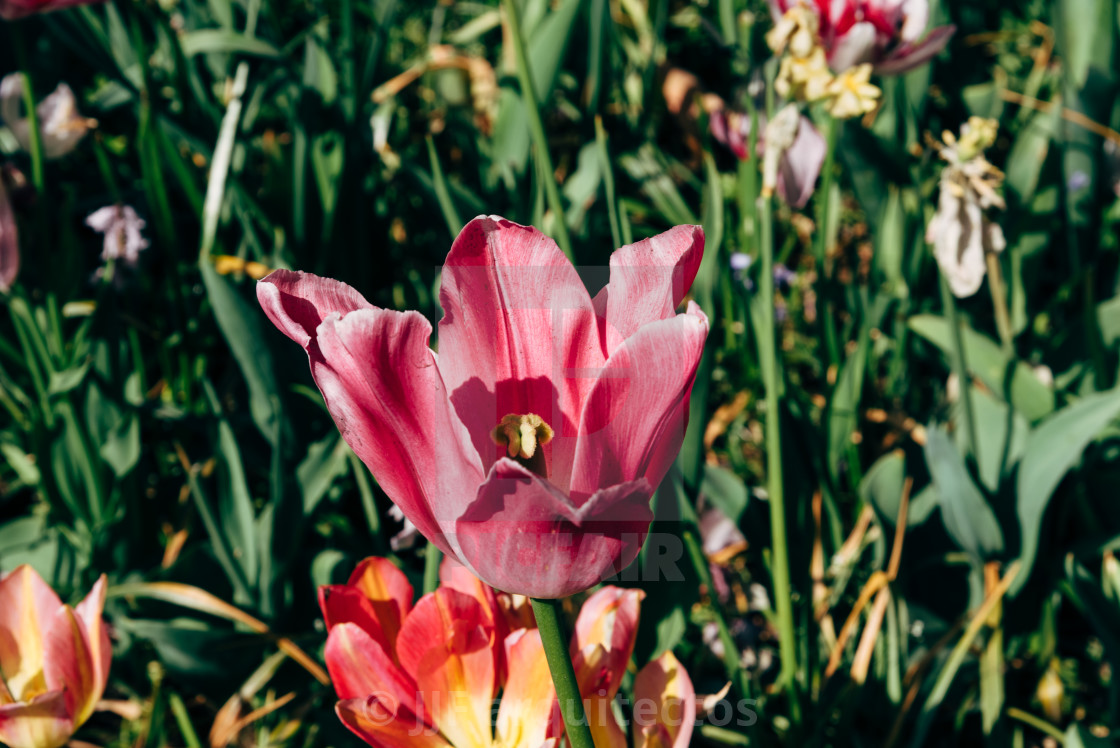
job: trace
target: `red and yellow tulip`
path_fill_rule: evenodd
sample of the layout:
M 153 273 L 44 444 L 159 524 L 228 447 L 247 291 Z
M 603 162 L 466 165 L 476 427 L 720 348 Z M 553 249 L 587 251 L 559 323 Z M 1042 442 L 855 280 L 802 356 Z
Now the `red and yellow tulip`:
M 321 588 L 320 601 L 329 632 L 325 658 L 340 701 L 335 709 L 345 725 L 373 748 L 423 747 L 428 748 L 540 748 L 555 745 L 564 732 L 558 702 L 538 630 L 525 622 L 511 596 L 486 587 L 453 560 L 445 559 L 440 574 L 442 586 L 413 604 L 413 591 L 404 574 L 386 559 L 370 558 L 360 564 L 347 584 Z M 612 748 L 626 746 L 626 737 L 609 704 L 617 694 L 636 638 L 641 591 L 604 587 L 591 596 L 581 609 L 572 643 L 577 675 L 597 745 Z M 690 681 L 680 665 L 668 652 L 638 673 L 646 716 L 634 725 L 638 746 L 684 748 L 690 739 L 695 718 L 695 698 Z M 500 694 L 495 721 L 491 709 Z
M 105 688 L 112 655 L 108 633 L 101 617 L 106 593 L 105 576 L 99 579 L 87 597 L 75 608 L 63 604 L 53 590 L 27 565 L 0 579 L 0 742 L 12 748 L 60 748 L 91 715 Z

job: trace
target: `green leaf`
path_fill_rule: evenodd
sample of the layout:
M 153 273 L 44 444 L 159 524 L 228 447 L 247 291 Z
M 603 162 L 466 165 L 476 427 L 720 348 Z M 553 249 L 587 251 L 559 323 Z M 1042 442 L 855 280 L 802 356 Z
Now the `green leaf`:
M 935 486 L 941 509 L 942 520 L 949 534 L 960 547 L 978 560 L 985 560 L 1003 551 L 1004 544 L 1003 537 L 997 520 L 991 508 L 969 475 L 962 456 L 942 427 L 931 426 L 927 431 L 927 442 L 925 448 L 926 462 Z
M 963 331 L 965 354 L 969 369 L 994 393 L 1001 393 L 1005 391 L 1004 379 L 1011 362 L 995 341 L 967 327 Z M 1018 412 L 1032 422 L 1039 420 L 1054 410 L 1054 394 L 1052 389 L 1038 378 L 1028 364 L 1020 361 L 1015 363 L 1010 382 L 1010 400 Z M 916 333 L 939 348 L 946 356 L 950 356 L 952 351 L 951 331 L 945 319 L 934 315 L 917 315 L 910 318 L 909 327 Z
M 1120 389 L 1091 395 L 1060 410 L 1034 429 L 1029 435 L 1017 475 L 1017 509 L 1022 535 L 1020 558 L 1023 567 L 1008 591 L 1013 596 L 1023 587 L 1030 575 L 1039 544 L 1044 514 L 1055 490 L 1067 472 L 1079 462 L 1084 451 L 1102 429 L 1120 414 Z
M 71 391 L 80 385 L 89 371 L 91 360 L 88 359 L 79 365 L 62 371 L 50 373 L 48 389 L 50 395 L 60 395 Z
M 657 622 L 656 631 L 656 645 L 650 659 L 655 659 L 664 653 L 673 650 L 683 639 L 686 629 L 686 618 L 682 607 L 678 605 L 671 610 L 667 615 Z
M 747 507 L 749 497 L 748 489 L 739 476 L 727 469 L 705 463 L 701 487 L 701 492 L 711 505 L 719 509 L 737 525 Z
M 1075 722 L 1071 723 L 1065 734 L 1063 748 L 1114 748 L 1114 743 L 1106 738 L 1100 738 L 1095 736 L 1091 733 L 1080 723 Z
M 978 470 L 981 481 L 988 490 L 994 493 L 998 491 L 1003 476 L 1009 473 L 1022 455 L 1029 429 L 1025 419 L 1009 405 L 980 388 L 972 387 L 972 403 L 978 432 L 977 437 L 983 446 L 981 450 L 971 452 L 978 457 Z M 967 451 L 968 443 L 967 429 L 960 429 L 956 434 L 963 451 Z
M 1061 123 L 1060 115 L 1061 109 L 1055 106 L 1048 112 L 1041 112 L 1032 117 L 1030 121 L 1018 134 L 1008 156 L 1006 174 L 1006 183 L 1009 189 L 1018 196 L 1019 201 L 1023 204 L 1027 204 L 1033 199 L 1046 158 L 1052 138 L 1058 134 Z
M 275 448 L 279 442 L 282 416 L 279 394 L 280 388 L 275 375 L 276 369 L 271 351 L 265 341 L 273 331 L 263 324 L 264 316 L 258 305 L 247 303 L 230 278 L 219 275 L 209 260 L 203 257 L 199 264 L 203 281 L 218 324 L 245 378 L 249 391 L 250 409 L 254 422 L 266 440 Z
M 277 47 L 262 40 L 228 30 L 218 29 L 205 29 L 183 33 L 179 37 L 179 42 L 184 56 L 189 57 L 200 54 L 217 53 L 239 53 L 261 57 L 276 58 L 281 57 L 282 53 Z
M 296 470 L 296 476 L 303 492 L 303 509 L 305 515 L 311 515 L 336 479 L 348 471 L 348 447 L 336 430 L 332 429 L 326 437 L 311 444 L 305 457 Z

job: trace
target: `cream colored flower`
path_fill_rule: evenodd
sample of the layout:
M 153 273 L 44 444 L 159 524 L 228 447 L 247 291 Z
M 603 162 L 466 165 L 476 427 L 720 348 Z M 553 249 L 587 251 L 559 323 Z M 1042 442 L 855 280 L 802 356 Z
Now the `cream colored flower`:
M 48 159 L 60 158 L 71 152 L 97 122 L 81 115 L 77 110 L 77 99 L 68 84 L 60 83 L 53 92 L 40 101 L 36 109 L 44 156 Z M 23 96 L 23 75 L 16 73 L 4 77 L 0 84 L 0 115 L 23 149 L 29 151 L 31 146 L 30 123 L 22 110 Z
M 828 65 L 823 48 L 817 46 L 805 57 L 787 55 L 782 58 L 778 75 L 775 81 L 775 91 L 784 98 L 812 102 L 827 97 L 830 84 L 835 80 Z
M 793 57 L 808 58 L 814 48 L 819 46 L 819 19 L 816 11 L 802 4 L 797 4 L 786 11 L 771 30 L 766 35 L 766 42 L 777 56 L 788 50 Z
M 848 69 L 834 78 L 827 86 L 827 95 L 832 98 L 828 105 L 829 112 L 836 118 L 845 119 L 862 115 L 875 109 L 882 91 L 869 81 L 873 66 L 869 64 L 863 64 Z

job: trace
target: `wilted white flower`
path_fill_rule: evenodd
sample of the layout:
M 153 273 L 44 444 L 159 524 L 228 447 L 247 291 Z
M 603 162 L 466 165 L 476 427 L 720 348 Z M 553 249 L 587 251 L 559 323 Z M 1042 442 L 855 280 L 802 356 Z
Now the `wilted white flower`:
M 67 84 L 61 82 L 54 91 L 41 101 L 36 108 L 44 157 L 48 159 L 60 158 L 72 151 L 96 122 L 81 115 L 77 110 L 77 101 L 73 92 Z M 24 82 L 23 74 L 15 73 L 4 77 L 0 84 L 0 115 L 24 150 L 31 150 L 30 124 L 22 109 Z
M 801 123 L 801 117 L 798 107 L 794 104 L 789 104 L 777 112 L 764 128 L 765 143 L 762 170 L 763 177 L 762 192 L 764 196 L 772 195 L 777 186 L 781 161 L 786 152 L 795 142 Z
M 926 240 L 933 245 L 935 257 L 954 295 L 961 298 L 971 296 L 980 288 L 986 272 L 986 253 L 1003 251 L 1006 244 L 1000 225 L 987 218 L 985 210 L 989 208 L 1004 208 L 1004 203 L 997 191 L 1004 175 L 984 158 L 983 151 L 995 141 L 996 125 L 994 121 L 973 117 L 962 127 L 959 139 L 948 132 L 943 134 L 944 145 L 936 144 L 941 156 L 947 163 L 940 177 L 938 209 L 927 228 Z
M 391 517 L 397 521 L 402 522 L 402 528 L 400 532 L 390 538 L 390 545 L 393 552 L 410 548 L 415 545 L 419 533 L 417 528 L 408 518 L 404 516 L 403 512 L 395 505 L 390 506 L 388 512 Z
M 141 231 L 146 224 L 131 206 L 123 205 L 103 207 L 86 218 L 86 224 L 95 231 L 104 234 L 104 243 L 101 257 L 103 261 L 120 260 L 129 265 L 135 265 L 138 261 L 140 252 L 149 246 L 149 242 L 142 236 Z

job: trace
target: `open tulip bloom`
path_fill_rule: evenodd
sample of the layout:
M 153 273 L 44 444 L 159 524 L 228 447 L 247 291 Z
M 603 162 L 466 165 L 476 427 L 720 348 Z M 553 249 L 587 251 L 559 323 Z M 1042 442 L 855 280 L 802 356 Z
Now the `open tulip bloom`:
M 106 578 L 101 577 L 86 598 L 75 609 L 63 604 L 51 588 L 27 565 L 0 579 L 0 743 L 12 748 L 58 748 L 67 743 L 72 735 L 91 715 L 105 688 L 112 654 L 108 633 L 101 617 L 106 591 Z
M 652 520 L 650 498 L 679 451 L 687 420 L 689 396 L 708 331 L 708 319 L 693 301 L 681 315 L 676 312 L 697 273 L 705 243 L 701 227 L 683 226 L 617 250 L 610 258 L 610 282 L 592 299 L 575 269 L 552 240 L 536 230 L 493 216 L 473 219 L 456 238 L 443 268 L 438 356 L 428 345 L 431 326 L 421 314 L 377 308 L 344 283 L 299 272 L 277 271 L 257 284 L 258 300 L 273 323 L 307 352 L 314 378 L 342 434 L 392 500 L 430 541 L 496 589 L 537 598 L 561 598 L 587 589 L 633 562 Z
M 771 10 L 776 19 L 798 4 L 813 8 L 818 14 L 820 41 L 826 51 L 829 65 L 838 72 L 869 62 L 878 74 L 897 74 L 913 69 L 931 59 L 946 46 L 956 27 L 949 25 L 936 27 L 926 34 L 929 18 L 929 0 L 799 0 L 770 0 Z
M 558 745 L 563 729 L 539 631 L 511 614 L 511 597 L 484 586 L 463 567 L 446 558 L 441 569 L 441 587 L 413 604 L 413 590 L 404 575 L 385 558 L 370 558 L 360 564 L 347 584 L 321 588 L 320 602 L 329 633 L 325 657 L 339 701 L 336 710 L 344 725 L 374 748 L 401 748 L 408 746 L 471 748 L 538 748 Z M 580 612 L 571 644 L 581 695 L 588 704 L 587 716 L 598 748 L 627 748 L 627 738 L 609 705 L 617 694 L 634 647 L 642 592 L 607 586 L 589 597 Z M 689 677 L 670 652 L 647 664 L 634 679 L 634 748 L 684 748 L 690 740 L 696 715 L 695 694 Z M 500 695 L 495 721 L 491 719 L 494 699 Z

